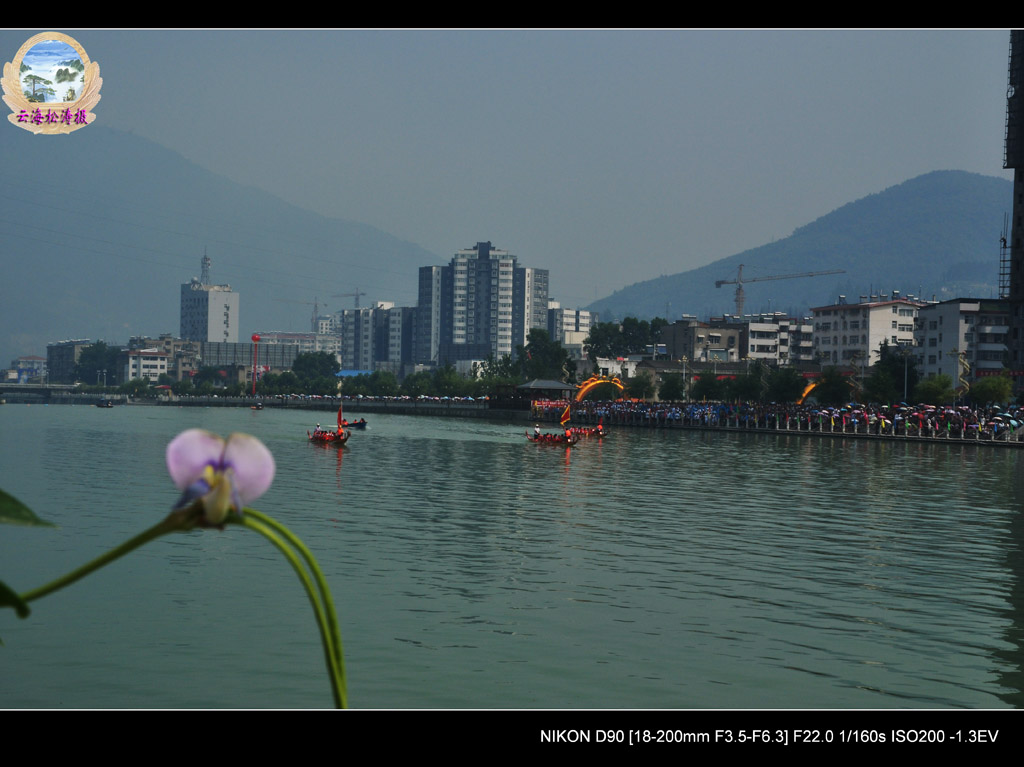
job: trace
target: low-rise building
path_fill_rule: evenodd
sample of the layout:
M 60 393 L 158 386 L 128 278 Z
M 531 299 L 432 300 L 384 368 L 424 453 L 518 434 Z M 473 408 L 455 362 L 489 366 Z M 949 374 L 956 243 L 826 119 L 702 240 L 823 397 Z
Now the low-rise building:
M 581 360 L 585 358 L 584 345 L 590 331 L 599 321 L 598 314 L 587 310 L 563 308 L 558 301 L 548 300 L 547 329 L 550 338 L 560 344 L 568 352 L 570 359 Z
M 7 380 L 11 382 L 26 383 L 39 383 L 45 379 L 47 370 L 45 357 L 34 355 L 25 355 L 12 360 L 7 375 Z
M 178 338 L 169 333 L 164 333 L 155 338 L 140 336 L 130 338 L 128 344 L 128 350 L 156 349 L 167 354 L 167 374 L 176 380 L 180 381 L 193 375 L 199 369 L 199 360 L 200 342 Z
M 997 375 L 1002 372 L 1008 359 L 1008 339 L 1010 319 L 1009 301 L 993 299 L 958 298 L 929 305 L 920 309 L 916 324 L 916 356 L 919 371 L 922 377 L 932 377 L 942 374 L 950 376 L 955 386 L 964 372 L 960 359 L 967 363 L 969 371 L 964 377 L 968 382 L 987 375 Z
M 809 318 L 803 320 L 789 317 L 782 312 L 757 315 L 749 315 L 742 318 L 733 318 L 733 322 L 740 321 L 746 326 L 741 336 L 741 358 L 760 361 L 773 366 L 805 363 L 814 361 L 813 340 L 813 324 Z
M 706 362 L 716 361 L 723 362 L 734 362 L 741 360 L 741 337 L 746 327 L 739 323 L 722 320 L 713 320 L 709 322 L 701 322 L 691 315 L 684 315 L 681 320 L 666 326 L 661 331 L 660 341 L 665 345 L 667 354 L 671 359 Z
M 893 347 L 910 346 L 915 343 L 915 319 L 924 303 L 898 297 L 891 298 L 884 294 L 859 303 L 849 304 L 842 295 L 838 303 L 811 309 L 813 317 L 813 345 L 815 358 L 824 364 L 850 364 L 865 370 L 877 361 L 883 344 Z
M 118 366 L 122 373 L 121 380 L 125 382 L 141 379 L 155 383 L 160 376 L 168 373 L 168 353 L 155 348 L 147 349 L 127 349 L 122 351 L 118 358 L 119 364 Z
M 86 347 L 91 346 L 93 342 L 89 340 L 67 340 L 47 345 L 47 365 L 49 383 L 69 384 L 74 383 L 74 371 L 82 352 Z

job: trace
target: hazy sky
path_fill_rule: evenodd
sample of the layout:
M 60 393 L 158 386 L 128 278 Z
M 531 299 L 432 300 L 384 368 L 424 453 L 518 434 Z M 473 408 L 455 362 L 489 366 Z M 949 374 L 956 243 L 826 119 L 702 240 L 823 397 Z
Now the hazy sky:
M 691 268 L 782 237 L 845 203 L 935 169 L 957 169 L 1004 177 L 1002 156 L 1009 35 L 1007 31 L 60 31 L 76 38 L 100 67 L 104 82 L 96 122 L 143 135 L 211 170 L 326 215 L 368 223 L 436 252 L 439 263 L 481 239 L 518 255 L 523 265 L 551 268 L 552 297 L 580 306 L 630 283 Z M 0 58 L 10 61 L 34 30 L 0 31 Z M 415 301 L 412 295 L 371 295 L 366 300 Z

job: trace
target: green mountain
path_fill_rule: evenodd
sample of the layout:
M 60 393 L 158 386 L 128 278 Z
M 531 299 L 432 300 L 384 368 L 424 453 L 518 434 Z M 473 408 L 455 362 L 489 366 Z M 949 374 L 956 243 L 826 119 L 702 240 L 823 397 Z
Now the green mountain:
M 782 311 L 799 316 L 806 315 L 810 307 L 833 304 L 841 293 L 854 303 L 860 296 L 893 291 L 941 300 L 961 296 L 997 296 L 1000 237 L 1005 213 L 1011 210 L 1012 184 L 1009 180 L 958 171 L 934 171 L 848 204 L 794 231 L 789 237 L 692 270 L 631 285 L 589 305 L 604 319 L 694 314 L 701 318 L 735 311 L 735 284 L 715 289 L 716 280 L 735 280 L 741 263 L 746 297 L 744 312 Z M 754 278 L 842 269 L 844 274 L 746 283 Z

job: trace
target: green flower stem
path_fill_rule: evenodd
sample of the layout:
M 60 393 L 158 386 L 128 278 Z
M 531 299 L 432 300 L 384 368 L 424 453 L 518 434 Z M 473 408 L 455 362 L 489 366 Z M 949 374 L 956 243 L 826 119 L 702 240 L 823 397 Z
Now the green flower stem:
M 233 522 L 260 533 L 278 548 L 291 564 L 303 584 L 314 611 L 320 631 L 333 691 L 336 708 L 347 708 L 347 694 L 343 670 L 338 663 L 338 653 L 331 638 L 339 633 L 328 628 L 324 609 L 317 598 L 312 581 L 298 557 L 276 533 L 253 516 L 244 514 L 239 518 L 229 518 L 228 522 Z
M 337 665 L 343 681 L 346 677 L 343 648 L 338 619 L 333 599 L 328 584 L 316 559 L 299 537 L 277 520 L 255 509 L 245 508 L 243 513 L 252 516 L 278 532 L 301 553 L 319 588 L 321 602 L 326 613 L 327 623 L 335 653 Z
M 147 543 L 167 533 L 189 529 L 195 524 L 196 513 L 193 509 L 187 508 L 172 512 L 167 518 L 148 530 L 136 536 L 103 555 L 59 578 L 43 586 L 20 595 L 22 601 L 29 602 L 47 595 L 67 586 L 127 554 Z

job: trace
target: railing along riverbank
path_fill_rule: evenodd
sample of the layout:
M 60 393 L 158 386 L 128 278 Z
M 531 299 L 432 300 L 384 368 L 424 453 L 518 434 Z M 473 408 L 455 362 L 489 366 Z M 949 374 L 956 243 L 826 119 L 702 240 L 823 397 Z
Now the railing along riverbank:
M 595 425 L 601 422 L 610 429 L 623 428 L 784 434 L 839 439 L 856 439 L 967 444 L 1024 448 L 1024 428 L 996 427 L 994 432 L 976 424 L 962 424 L 957 428 L 883 420 L 859 420 L 843 422 L 840 418 L 783 412 L 738 412 L 721 413 L 710 409 L 697 415 L 662 409 L 598 413 L 573 409 L 571 425 Z M 348 399 L 342 403 L 346 413 L 365 415 L 375 413 L 437 417 L 475 418 L 526 423 L 559 424 L 561 411 L 498 407 L 486 401 L 373 399 Z M 266 408 L 337 412 L 338 399 L 270 398 L 199 396 L 132 399 L 125 395 L 69 393 L 52 393 L 48 403 L 91 406 L 102 400 L 112 400 L 117 406 L 250 407 L 259 402 Z M 40 402 L 34 398 L 27 398 L 26 404 Z
M 600 422 L 610 429 L 622 427 L 656 429 L 785 434 L 830 438 L 974 444 L 1019 448 L 1024 447 L 1024 428 L 1005 427 L 992 432 L 973 424 L 964 424 L 957 429 L 925 425 L 916 425 L 907 421 L 844 422 L 837 418 L 822 418 L 786 413 L 723 413 L 707 412 L 695 416 L 682 413 L 673 418 L 666 412 L 613 412 L 600 414 L 573 411 L 571 425 L 596 425 Z M 535 410 L 533 416 L 537 422 L 559 423 L 561 413 L 550 410 L 541 412 Z

